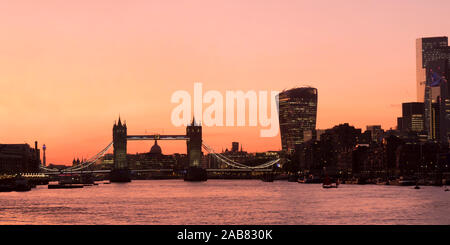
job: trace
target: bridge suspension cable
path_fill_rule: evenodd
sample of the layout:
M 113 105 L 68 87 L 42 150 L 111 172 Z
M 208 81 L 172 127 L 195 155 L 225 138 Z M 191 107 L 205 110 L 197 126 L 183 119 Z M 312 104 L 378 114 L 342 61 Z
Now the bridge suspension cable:
M 90 166 L 96 162 L 99 159 L 104 156 L 109 149 L 110 149 L 113 144 L 113 142 L 111 142 L 102 150 L 95 155 L 78 165 L 67 168 L 62 170 L 63 172 L 67 172 L 81 170 Z
M 266 168 L 278 163 L 281 160 L 278 158 L 270 161 L 256 166 L 248 166 L 244 164 L 235 161 L 219 153 L 215 153 L 213 149 L 204 143 L 202 145 L 205 150 L 214 157 L 218 160 L 228 165 L 229 166 L 236 168 L 245 169 L 257 169 Z
M 61 172 L 65 172 L 76 171 L 81 170 L 90 166 L 96 162 L 99 159 L 104 156 L 109 149 L 110 149 L 113 144 L 113 141 L 106 146 L 106 147 L 96 154 L 90 158 L 78 165 L 69 167 L 62 170 L 61 171 Z M 48 172 L 58 172 L 61 170 L 56 169 L 52 169 L 41 165 L 40 168 L 41 169 Z

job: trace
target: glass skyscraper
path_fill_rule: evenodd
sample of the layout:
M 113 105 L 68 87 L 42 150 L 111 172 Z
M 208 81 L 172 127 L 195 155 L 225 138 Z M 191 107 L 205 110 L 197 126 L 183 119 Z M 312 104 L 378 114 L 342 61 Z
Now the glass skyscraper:
M 428 139 L 433 140 L 437 140 L 443 142 L 447 142 L 447 132 L 450 127 L 450 122 L 447 117 L 450 115 L 450 100 L 447 82 L 435 82 L 432 80 L 448 79 L 450 58 L 450 48 L 448 45 L 448 37 L 431 37 L 429 38 L 420 38 L 416 40 L 416 66 L 417 98 L 419 102 L 424 102 L 424 128 L 428 135 Z
M 316 88 L 308 87 L 301 87 L 299 88 L 295 88 L 281 92 L 277 97 L 277 100 L 279 104 L 279 114 L 280 130 L 282 146 L 283 151 L 289 154 L 295 150 L 295 146 L 303 143 L 304 141 L 303 135 L 304 131 L 314 130 L 316 126 L 317 110 L 318 92 Z
M 448 37 L 430 37 L 428 38 L 422 38 L 416 39 L 416 72 L 417 94 L 417 102 L 425 102 L 425 91 L 427 76 L 426 72 L 426 68 L 429 62 L 439 60 L 450 60 L 450 48 L 448 45 Z

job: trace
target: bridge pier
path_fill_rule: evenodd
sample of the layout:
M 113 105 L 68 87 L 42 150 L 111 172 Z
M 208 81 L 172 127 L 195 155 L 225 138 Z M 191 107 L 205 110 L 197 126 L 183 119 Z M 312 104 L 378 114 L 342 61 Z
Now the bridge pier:
M 189 167 L 184 177 L 184 180 L 187 181 L 207 181 L 207 170 L 200 167 Z
M 131 182 L 131 173 L 129 169 L 112 169 L 110 173 L 110 182 L 121 182 L 119 183 Z

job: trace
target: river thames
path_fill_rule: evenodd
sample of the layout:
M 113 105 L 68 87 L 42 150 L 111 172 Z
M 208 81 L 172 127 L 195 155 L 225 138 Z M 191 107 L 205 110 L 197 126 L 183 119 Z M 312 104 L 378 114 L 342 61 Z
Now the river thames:
M 47 185 L 39 186 L 28 192 L 10 192 L 0 193 L 0 224 L 31 224 L 35 225 L 52 224 L 76 224 L 85 225 L 96 224 L 109 225 L 130 224 L 147 225 L 220 224 L 257 224 L 288 224 L 299 225 L 318 224 L 322 225 L 341 224 L 403 224 L 407 225 L 420 224 L 450 224 L 450 192 L 445 192 L 443 187 L 425 186 L 418 190 L 408 186 L 354 185 L 340 185 L 338 189 L 324 189 L 318 184 L 301 184 L 286 181 L 264 182 L 257 180 L 211 180 L 199 183 L 185 182 L 181 180 L 136 180 L 130 183 L 122 184 L 117 183 L 89 186 L 79 189 L 47 189 Z

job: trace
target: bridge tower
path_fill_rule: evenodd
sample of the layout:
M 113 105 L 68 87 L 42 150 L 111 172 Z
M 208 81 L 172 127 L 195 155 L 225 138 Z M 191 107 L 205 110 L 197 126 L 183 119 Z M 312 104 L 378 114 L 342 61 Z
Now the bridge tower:
M 201 125 L 197 125 L 194 118 L 191 124 L 187 126 L 186 131 L 186 135 L 188 139 L 187 142 L 187 152 L 189 160 L 189 167 L 200 167 L 202 154 L 201 150 L 202 146 L 202 127 Z
M 187 153 L 189 161 L 189 166 L 185 178 L 186 181 L 207 181 L 206 170 L 201 167 L 202 157 L 202 126 L 196 123 L 194 117 L 191 124 L 187 126 L 186 131 L 186 135 L 188 139 L 187 142 Z
M 114 167 L 111 172 L 110 179 L 111 182 L 131 182 L 131 177 L 127 162 L 127 128 L 126 123 L 122 124 L 121 120 L 119 115 L 118 123 L 113 125 L 113 141 Z

